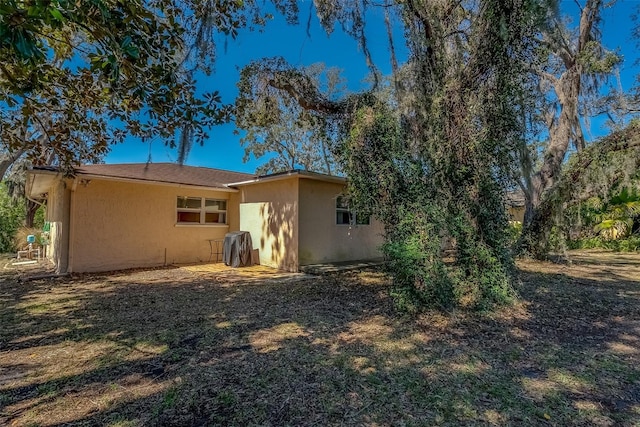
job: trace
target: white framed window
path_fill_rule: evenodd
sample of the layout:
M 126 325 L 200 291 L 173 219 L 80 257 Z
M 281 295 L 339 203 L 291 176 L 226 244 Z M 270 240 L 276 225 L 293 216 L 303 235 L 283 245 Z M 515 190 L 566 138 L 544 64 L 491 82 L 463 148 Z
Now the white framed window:
M 336 200 L 336 225 L 370 225 L 370 216 L 364 215 L 358 215 L 356 211 L 352 209 L 350 209 L 347 201 L 343 196 L 338 196 Z
M 179 224 L 227 224 L 227 200 L 205 198 L 199 197 L 177 196 L 177 211 L 176 222 Z

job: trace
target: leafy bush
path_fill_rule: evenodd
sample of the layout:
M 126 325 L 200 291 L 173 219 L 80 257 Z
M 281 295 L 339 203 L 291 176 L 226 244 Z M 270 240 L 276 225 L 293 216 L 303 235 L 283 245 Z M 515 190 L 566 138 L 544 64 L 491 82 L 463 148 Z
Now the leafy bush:
M 523 227 L 522 222 L 518 221 L 510 221 L 509 224 L 508 231 L 507 229 L 509 241 L 511 245 L 511 246 L 515 245 L 520 237 L 521 236 Z
M 40 205 L 42 206 L 39 206 L 35 213 L 33 223 L 33 227 L 37 229 L 43 229 L 46 221 L 46 209 L 44 205 Z
M 14 236 L 19 227 L 22 225 L 25 215 L 25 210 L 24 206 L 13 202 L 7 192 L 6 187 L 3 182 L 0 186 L 0 253 L 14 252 L 16 248 L 14 244 Z
M 418 311 L 425 307 L 436 307 L 442 309 L 451 309 L 456 302 L 453 285 L 449 279 L 446 269 L 440 257 L 436 256 L 440 251 L 440 240 L 424 214 L 420 213 L 406 212 L 405 217 L 399 223 L 393 240 L 389 240 L 382 247 L 386 260 L 386 269 L 394 276 L 394 286 L 391 292 L 392 297 L 398 310 L 411 313 Z
M 626 238 L 617 240 L 610 240 L 601 236 L 599 236 L 581 239 L 571 240 L 567 242 L 569 249 L 604 249 L 613 250 L 619 252 L 631 252 L 640 250 L 640 235 L 633 235 Z
M 394 233 L 393 239 L 389 239 L 382 247 L 386 260 L 387 271 L 394 277 L 391 294 L 397 309 L 404 312 L 414 313 L 425 308 L 436 308 L 442 310 L 449 310 L 456 307 L 485 310 L 512 302 L 516 296 L 513 284 L 514 277 L 498 254 L 487 245 L 480 242 L 463 246 L 460 239 L 455 239 L 453 246 L 457 252 L 449 261 L 441 255 L 443 248 L 442 239 L 427 212 L 411 212 L 405 211 Z

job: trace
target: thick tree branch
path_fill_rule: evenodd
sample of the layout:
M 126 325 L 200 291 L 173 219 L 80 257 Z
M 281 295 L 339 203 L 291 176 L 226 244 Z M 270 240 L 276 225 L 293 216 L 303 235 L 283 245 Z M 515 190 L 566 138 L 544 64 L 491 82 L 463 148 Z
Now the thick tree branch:
M 268 85 L 276 89 L 284 91 L 295 100 L 304 110 L 312 110 L 330 114 L 339 114 L 344 112 L 344 104 L 339 102 L 335 102 L 328 100 L 314 87 L 306 82 L 301 82 L 299 77 L 292 78 L 291 74 L 286 72 L 275 72 L 267 81 Z
M 580 32 L 578 40 L 578 46 L 577 51 L 580 52 L 584 49 L 586 45 L 591 39 L 591 32 L 599 10 L 601 6 L 601 0 L 588 0 L 584 8 L 582 9 L 580 19 Z

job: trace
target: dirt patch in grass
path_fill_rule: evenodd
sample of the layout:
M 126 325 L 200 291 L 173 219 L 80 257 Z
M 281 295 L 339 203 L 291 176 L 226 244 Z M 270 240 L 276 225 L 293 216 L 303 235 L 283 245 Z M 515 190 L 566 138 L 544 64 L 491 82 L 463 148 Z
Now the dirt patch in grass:
M 197 267 L 150 270 L 20 282 L 10 273 L 0 277 L 0 425 L 104 425 L 115 426 L 170 425 L 588 425 L 634 426 L 640 423 L 640 255 L 580 252 L 572 254 L 573 264 L 521 262 L 521 299 L 516 305 L 491 314 L 427 313 L 413 319 L 396 315 L 388 298 L 388 277 L 375 270 L 337 274 L 321 277 L 245 275 Z

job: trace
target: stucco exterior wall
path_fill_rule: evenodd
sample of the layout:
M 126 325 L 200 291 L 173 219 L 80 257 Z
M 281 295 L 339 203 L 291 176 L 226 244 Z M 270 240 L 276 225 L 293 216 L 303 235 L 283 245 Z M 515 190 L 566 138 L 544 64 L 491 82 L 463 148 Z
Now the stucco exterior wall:
M 508 210 L 509 220 L 512 221 L 523 222 L 524 220 L 525 207 L 509 207 Z
M 229 227 L 229 232 L 234 231 L 240 231 L 240 211 L 239 207 L 240 193 L 227 193 L 229 198 L 227 206 L 227 220 Z
M 383 228 L 381 223 L 372 218 L 370 225 L 336 225 L 336 199 L 343 190 L 344 186 L 340 184 L 308 179 L 299 179 L 299 250 L 298 255 L 300 265 L 305 265 L 319 263 L 374 259 L 382 257 L 382 253 L 378 249 L 383 242 L 382 234 Z
M 137 267 L 157 266 L 167 264 L 201 262 L 209 260 L 210 250 L 208 239 L 223 239 L 233 222 L 237 222 L 237 207 L 231 208 L 230 193 L 170 186 L 93 179 L 87 186 L 79 184 L 71 195 L 71 238 L 69 252 L 69 271 L 80 272 L 104 271 Z M 229 225 L 187 225 L 177 224 L 176 200 L 177 196 L 203 197 L 228 200 L 227 211 Z
M 47 256 L 56 266 L 56 271 L 59 273 L 66 272 L 68 267 L 69 231 L 69 210 L 70 192 L 64 180 L 57 180 L 53 186 L 49 190 L 47 199 L 46 220 L 50 223 L 49 240 L 50 242 L 47 248 Z
M 290 179 L 260 183 L 240 188 L 240 230 L 250 232 L 254 249 L 258 249 L 260 264 L 294 272 L 298 270 L 298 177 Z

